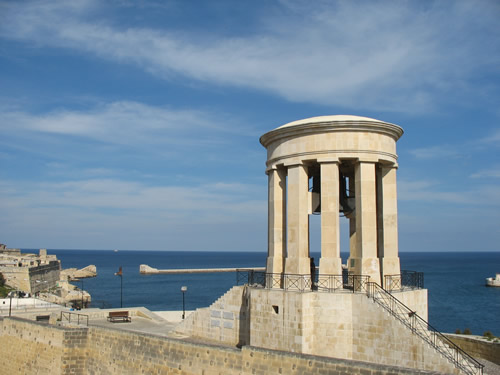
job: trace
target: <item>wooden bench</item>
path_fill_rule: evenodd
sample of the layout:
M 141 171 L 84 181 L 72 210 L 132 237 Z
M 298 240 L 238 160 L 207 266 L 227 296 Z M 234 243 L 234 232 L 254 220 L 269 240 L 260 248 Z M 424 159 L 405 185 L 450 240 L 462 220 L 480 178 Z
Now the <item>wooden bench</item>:
M 49 322 L 50 318 L 50 315 L 39 315 L 37 316 L 36 317 L 36 321 L 39 322 Z
M 109 314 L 107 318 L 108 321 L 113 322 L 119 321 L 126 322 L 131 322 L 131 318 L 128 311 L 111 311 L 113 312 L 109 312 Z

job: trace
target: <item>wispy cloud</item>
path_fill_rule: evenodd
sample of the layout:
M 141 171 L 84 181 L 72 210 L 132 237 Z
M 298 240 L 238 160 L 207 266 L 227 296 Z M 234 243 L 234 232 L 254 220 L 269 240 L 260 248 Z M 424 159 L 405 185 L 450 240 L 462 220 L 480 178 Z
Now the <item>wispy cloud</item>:
M 239 227 L 241 232 L 246 226 L 250 230 L 265 230 L 264 220 L 267 206 L 265 188 L 229 182 L 224 182 L 193 186 L 175 186 L 171 185 L 153 186 L 134 181 L 102 178 L 100 179 L 74 180 L 57 183 L 48 182 L 38 183 L 34 186 L 17 186 L 9 181 L 0 182 L 0 206 L 3 214 L 0 220 L 1 227 L 7 232 L 21 230 L 34 234 L 40 241 L 56 233 L 64 232 L 66 227 L 71 232 L 77 226 L 79 233 L 95 234 L 99 237 L 92 242 L 91 248 L 102 248 L 115 241 L 122 248 L 149 248 L 147 235 L 170 237 L 170 244 L 164 242 L 164 249 L 171 249 L 172 244 L 189 249 L 205 249 L 208 245 L 212 249 L 230 249 L 226 243 L 227 238 L 232 238 L 235 244 L 238 239 L 236 233 L 228 232 L 225 240 L 216 237 L 226 228 Z M 140 233 L 142 244 L 134 239 L 128 244 L 115 237 L 124 232 L 130 240 L 130 233 Z M 51 243 L 65 243 L 52 238 Z M 262 240 L 254 243 L 265 243 L 265 235 Z M 158 249 L 158 242 L 155 238 L 155 245 Z
M 482 178 L 500 178 L 500 167 L 496 166 L 489 169 L 484 169 L 477 172 L 471 175 L 470 177 L 473 178 L 477 179 Z
M 409 150 L 409 153 L 415 157 L 415 158 L 423 160 L 426 159 L 454 158 L 458 158 L 462 155 L 460 151 L 457 147 L 453 147 L 449 145 L 440 145 L 438 146 L 433 146 L 424 148 L 420 148 Z
M 237 132 L 230 126 L 221 126 L 221 120 L 210 113 L 196 110 L 173 110 L 151 106 L 135 102 L 114 102 L 84 111 L 74 110 L 60 110 L 42 114 L 33 114 L 25 112 L 1 112 L 0 117 L 0 130 L 7 132 L 14 132 L 27 131 L 67 136 L 74 136 L 92 139 L 109 143 L 123 144 L 144 143 L 180 144 L 199 145 L 220 142 L 222 137 L 214 137 L 215 134 L 233 134 Z M 244 130 L 240 128 L 240 134 L 245 135 Z
M 412 201 L 433 203 L 437 203 L 441 206 L 446 203 L 456 204 L 457 206 L 482 207 L 488 210 L 497 209 L 500 207 L 500 190 L 497 186 L 485 184 L 483 185 L 475 185 L 468 188 L 460 187 L 460 190 L 452 190 L 449 185 L 434 181 L 418 180 L 419 181 L 399 180 L 398 185 L 398 200 L 403 201 Z
M 500 60 L 498 42 L 500 33 L 495 15 L 500 9 L 496 2 L 473 3 L 465 2 L 408 3 L 402 2 L 353 3 L 349 2 L 323 3 L 282 3 L 281 13 L 269 12 L 261 16 L 259 32 L 244 36 L 209 34 L 186 34 L 174 29 L 159 29 L 132 27 L 116 27 L 108 14 L 100 14 L 98 3 L 91 1 L 66 2 L 44 1 L 31 3 L 12 3 L 4 6 L 6 14 L 0 27 L 0 36 L 32 42 L 38 45 L 73 49 L 88 52 L 102 58 L 135 65 L 167 80 L 179 75 L 206 82 L 266 90 L 291 100 L 376 109 L 387 109 L 404 111 L 427 110 L 433 106 L 433 100 L 445 92 L 452 93 L 459 84 L 461 91 L 466 91 L 469 79 L 480 70 L 496 69 Z

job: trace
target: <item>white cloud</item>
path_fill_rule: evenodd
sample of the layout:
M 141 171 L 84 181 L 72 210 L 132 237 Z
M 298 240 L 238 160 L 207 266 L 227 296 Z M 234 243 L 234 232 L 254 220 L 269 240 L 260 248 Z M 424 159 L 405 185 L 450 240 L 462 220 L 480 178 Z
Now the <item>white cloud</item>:
M 500 189 L 495 185 L 476 185 L 469 187 L 460 186 L 458 190 L 451 190 L 449 187 L 438 182 L 422 180 L 412 181 L 399 179 L 398 184 L 398 200 L 403 201 L 410 201 L 434 203 L 442 207 L 443 204 L 450 203 L 458 206 L 481 207 L 488 210 L 497 209 L 496 206 L 500 206 Z
M 166 79 L 179 75 L 206 82 L 254 88 L 268 91 L 291 100 L 358 107 L 407 111 L 428 110 L 437 96 L 452 92 L 458 87 L 466 93 L 469 78 L 481 70 L 496 69 L 500 60 L 498 49 L 499 28 L 494 14 L 498 14 L 498 3 L 485 1 L 479 4 L 466 2 L 406 3 L 397 2 L 357 3 L 350 2 L 324 3 L 286 3 L 280 13 L 270 11 L 260 19 L 262 28 L 253 34 L 244 36 L 224 36 L 212 34 L 207 30 L 204 35 L 185 33 L 187 31 L 115 26 L 109 15 L 100 14 L 98 5 L 91 1 L 81 1 L 71 5 L 66 2 L 42 2 L 9 4 L 0 34 L 4 37 L 34 42 L 41 46 L 70 48 L 115 61 L 133 64 Z
M 455 148 L 449 145 L 440 145 L 438 146 L 433 146 L 424 148 L 420 148 L 409 150 L 409 153 L 418 159 L 433 159 L 454 158 L 459 158 L 462 154 L 458 148 Z
M 153 249 L 215 249 L 224 242 L 223 250 L 231 250 L 226 243 L 227 239 L 233 239 L 234 248 L 251 250 L 247 245 L 253 246 L 257 243 L 265 244 L 265 221 L 267 208 L 265 189 L 254 186 L 220 182 L 208 185 L 188 186 L 151 186 L 138 182 L 114 179 L 71 180 L 59 183 L 20 184 L 8 181 L 0 182 L 0 205 L 2 212 L 0 223 L 6 237 L 5 242 L 21 230 L 26 232 L 26 243 L 33 243 L 37 246 L 61 247 L 84 246 L 91 248 L 113 248 L 113 240 L 119 248 Z M 236 236 L 246 231 L 245 237 L 255 239 L 242 244 Z M 50 238 L 57 232 L 65 239 Z M 168 244 L 157 239 L 162 237 L 168 238 Z M 235 232 L 228 232 L 229 228 L 240 228 Z M 262 231 L 257 237 L 256 230 Z
M 247 126 L 222 114 L 216 115 L 205 111 L 189 110 L 174 110 L 150 106 L 135 102 L 113 102 L 86 111 L 70 110 L 60 110 L 42 114 L 33 114 L 25 112 L 0 111 L 0 130 L 4 135 L 13 134 L 17 137 L 33 137 L 37 134 L 42 134 L 58 136 L 70 136 L 133 148 L 148 146 L 152 146 L 167 152 L 194 147 L 201 149 L 218 147 L 231 141 L 232 137 L 240 137 L 255 136 L 253 131 Z M 24 147 L 20 144 L 12 147 Z
M 500 167 L 496 166 L 489 169 L 484 169 L 477 172 L 471 175 L 470 177 L 475 179 L 484 178 L 500 178 Z

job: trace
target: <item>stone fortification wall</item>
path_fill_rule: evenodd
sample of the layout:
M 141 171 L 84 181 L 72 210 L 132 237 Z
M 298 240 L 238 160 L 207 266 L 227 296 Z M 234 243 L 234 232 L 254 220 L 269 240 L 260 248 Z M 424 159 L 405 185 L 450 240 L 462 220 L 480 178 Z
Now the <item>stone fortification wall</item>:
M 60 262 L 57 260 L 35 266 L 18 267 L 10 266 L 0 267 L 0 272 L 5 276 L 7 284 L 15 289 L 31 293 L 35 293 L 56 287 L 60 277 Z
M 9 374 L 67 374 L 71 373 L 80 374 L 85 373 L 85 353 L 87 334 L 86 329 L 65 329 L 55 326 L 51 326 L 17 318 L 0 319 L 0 346 L 2 353 L 0 357 L 0 373 Z
M 323 374 L 340 375 L 345 374 L 382 375 L 437 374 L 437 373 L 352 361 L 276 351 L 246 346 L 241 349 L 198 343 L 187 342 L 176 339 L 157 337 L 149 335 L 95 327 L 74 329 L 57 327 L 13 318 L 0 319 L 1 373 L 18 374 L 122 374 L 137 374 L 141 373 L 158 374 L 207 375 L 232 374 L 248 375 L 253 374 Z
M 466 352 L 476 358 L 482 358 L 497 364 L 500 365 L 500 342 L 491 342 L 485 341 L 485 339 L 480 337 L 459 335 L 453 334 L 446 334 L 447 339 L 448 338 Z
M 60 262 L 56 260 L 57 261 L 51 261 L 46 264 L 42 264 L 36 267 L 29 267 L 29 277 L 31 281 L 31 288 L 30 292 L 35 293 L 48 290 L 48 289 L 56 287 L 58 282 L 60 279 Z

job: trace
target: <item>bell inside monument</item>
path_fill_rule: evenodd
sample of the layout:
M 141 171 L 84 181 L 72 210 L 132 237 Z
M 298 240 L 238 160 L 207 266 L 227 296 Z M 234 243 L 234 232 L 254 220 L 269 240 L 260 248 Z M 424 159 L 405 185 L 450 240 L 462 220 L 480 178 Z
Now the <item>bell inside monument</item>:
M 354 218 L 355 214 L 354 177 L 354 165 L 348 161 L 346 162 L 342 162 L 339 167 L 339 212 L 348 218 Z M 308 171 L 309 183 L 309 214 L 321 214 L 321 176 L 320 169 L 318 164 L 309 165 Z
M 339 211 L 344 214 L 345 217 L 350 218 L 355 218 L 355 199 L 354 190 L 355 192 L 354 183 L 354 166 L 350 163 L 344 162 L 340 165 L 339 182 Z
M 309 214 L 321 214 L 321 183 L 320 170 L 317 165 L 309 166 L 309 178 L 311 181 L 309 190 L 310 196 L 310 207 Z

